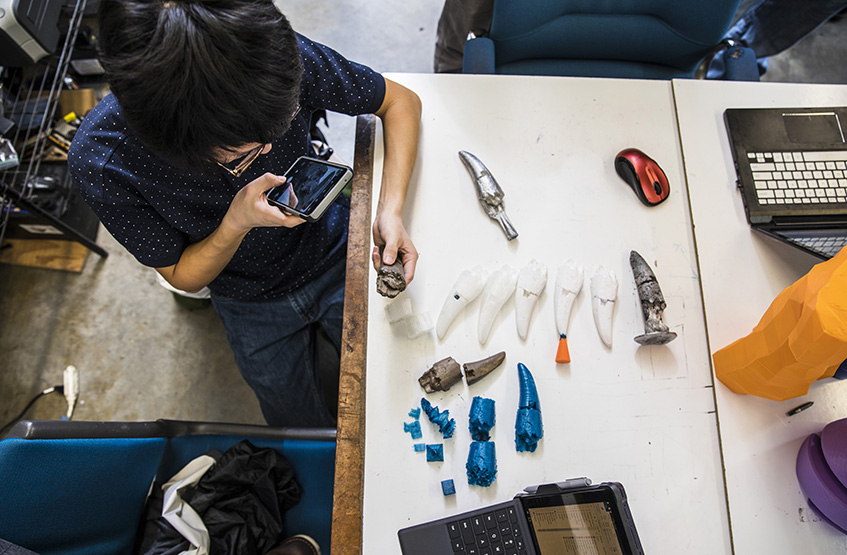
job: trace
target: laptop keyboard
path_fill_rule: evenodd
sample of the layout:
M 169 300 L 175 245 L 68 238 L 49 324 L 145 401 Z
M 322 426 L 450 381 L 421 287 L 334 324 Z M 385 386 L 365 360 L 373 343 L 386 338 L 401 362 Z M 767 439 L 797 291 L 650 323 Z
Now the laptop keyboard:
M 479 515 L 461 519 L 447 524 L 448 529 L 454 554 L 471 555 L 527 555 L 526 539 L 522 534 L 519 527 L 514 507 L 507 507 Z
M 760 205 L 811 204 L 824 204 L 847 203 L 847 151 L 811 151 L 809 152 L 772 152 L 748 153 L 748 157 L 758 200 Z
M 826 258 L 834 257 L 847 243 L 847 231 L 843 230 L 822 230 L 804 231 L 780 230 L 780 235 L 789 241 L 818 254 Z

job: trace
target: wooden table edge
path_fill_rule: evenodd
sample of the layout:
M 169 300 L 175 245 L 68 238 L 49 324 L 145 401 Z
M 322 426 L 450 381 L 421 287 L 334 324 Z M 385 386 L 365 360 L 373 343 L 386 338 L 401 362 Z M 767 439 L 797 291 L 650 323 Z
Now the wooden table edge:
M 345 287 L 344 315 L 340 361 L 338 416 L 331 545 L 333 555 L 362 554 L 363 485 L 364 471 L 367 334 L 368 284 L 370 262 L 372 190 L 373 180 L 374 119 L 372 115 L 357 116 L 356 125 L 354 168 L 352 186 Z

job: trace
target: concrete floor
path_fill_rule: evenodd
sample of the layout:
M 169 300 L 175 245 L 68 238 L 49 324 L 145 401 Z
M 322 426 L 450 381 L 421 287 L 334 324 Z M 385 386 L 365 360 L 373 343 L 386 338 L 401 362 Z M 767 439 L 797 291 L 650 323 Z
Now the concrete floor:
M 153 420 L 159 418 L 251 423 L 264 423 L 255 399 L 239 375 L 219 320 L 211 308 L 191 311 L 176 303 L 173 297 L 156 283 L 154 272 L 140 265 L 101 228 L 98 241 L 111 255 L 105 260 L 90 254 L 81 274 L 1 265 L 0 273 L 0 426 L 19 412 L 32 397 L 49 386 L 61 384 L 63 369 L 74 364 L 81 373 L 81 394 L 74 418 L 80 420 Z M 277 0 L 297 30 L 344 53 L 348 57 L 384 72 L 431 72 L 435 29 L 443 0 L 385 0 L 381 2 Z M 847 83 L 847 16 L 823 26 L 805 41 L 772 59 L 765 81 L 824 83 Z M 327 134 L 334 148 L 346 161 L 353 161 L 353 119 L 331 114 Z M 43 398 L 27 414 L 28 418 L 57 419 L 66 411 L 63 397 L 55 394 Z

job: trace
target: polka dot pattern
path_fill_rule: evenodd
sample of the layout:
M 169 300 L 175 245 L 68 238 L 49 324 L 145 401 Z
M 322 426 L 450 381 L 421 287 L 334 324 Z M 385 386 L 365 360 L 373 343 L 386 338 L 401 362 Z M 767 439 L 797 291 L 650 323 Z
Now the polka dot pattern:
M 323 109 L 353 115 L 376 112 L 385 95 L 385 79 L 368 67 L 349 61 L 331 49 L 298 35 L 299 46 L 304 69 L 300 101 L 301 109 L 288 131 L 274 142 L 270 153 L 261 156 L 237 179 L 221 169 L 220 175 L 210 176 L 183 172 L 160 160 L 134 136 L 127 126 L 116 98 L 109 94 L 86 116 L 74 139 L 68 159 L 74 184 L 110 233 L 145 266 L 166 267 L 177 263 L 186 247 L 205 238 L 218 227 L 237 190 L 267 171 L 281 175 L 301 155 L 313 155 L 309 134 L 311 112 Z M 261 300 L 277 298 L 304 285 L 345 256 L 350 203 L 341 195 L 320 220 L 292 228 L 255 228 L 249 232 L 226 268 L 209 286 L 216 296 L 241 300 Z

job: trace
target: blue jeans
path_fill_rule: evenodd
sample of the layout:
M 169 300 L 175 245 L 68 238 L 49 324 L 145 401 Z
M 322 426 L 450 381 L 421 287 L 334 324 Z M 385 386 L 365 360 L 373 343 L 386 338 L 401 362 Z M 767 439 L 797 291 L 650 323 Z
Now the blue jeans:
M 789 48 L 806 37 L 847 6 L 846 0 L 761 0 L 745 12 L 727 33 L 727 37 L 744 41 L 756 54 L 757 58 L 764 58 L 775 55 Z
M 760 76 L 767 72 L 769 57 L 781 53 L 801 41 L 842 10 L 847 8 L 847 0 L 759 0 L 747 10 L 727 32 L 724 37 L 744 42 L 756 55 Z M 726 79 L 723 57 L 719 55 L 712 60 L 707 73 L 708 79 Z
M 239 301 L 212 295 L 212 302 L 223 323 L 241 373 L 258 398 L 264 418 L 269 426 L 302 427 L 335 426 L 335 422 L 325 403 L 315 358 L 314 325 L 321 325 L 340 353 L 346 261 L 342 259 L 328 271 L 310 283 L 281 298 L 270 301 Z
M 743 42 L 754 51 L 757 58 L 760 76 L 768 70 L 768 58 L 784 51 L 801 41 L 842 10 L 847 8 L 847 0 L 760 0 L 746 10 L 743 14 L 727 32 L 725 37 Z M 722 57 L 716 56 L 709 68 L 707 75 L 709 79 L 725 79 L 725 71 Z

